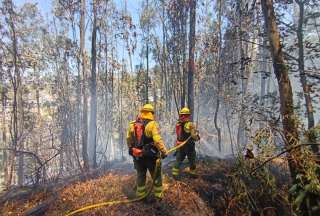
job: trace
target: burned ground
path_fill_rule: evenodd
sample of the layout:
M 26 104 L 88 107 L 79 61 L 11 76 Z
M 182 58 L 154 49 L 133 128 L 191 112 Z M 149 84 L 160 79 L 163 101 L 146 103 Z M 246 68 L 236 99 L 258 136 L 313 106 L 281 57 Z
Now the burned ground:
M 277 193 L 272 197 L 268 197 L 269 192 L 263 193 L 264 183 L 257 178 L 248 182 L 246 190 L 242 187 L 247 183 L 245 177 L 237 178 L 237 164 L 232 160 L 226 160 L 205 158 L 200 160 L 198 164 L 197 175 L 195 176 L 188 174 L 186 164 L 184 164 L 183 171 L 179 179 L 173 179 L 170 173 L 170 168 L 171 162 L 164 166 L 164 198 L 159 202 L 151 194 L 146 200 L 128 204 L 116 205 L 85 212 L 78 215 L 128 215 L 132 216 L 145 215 L 205 215 L 244 215 L 250 212 L 257 215 L 262 213 L 269 215 L 286 215 L 289 210 L 286 204 L 286 198 L 278 195 L 281 193 Z M 102 175 L 98 175 L 92 179 L 76 181 L 66 185 L 49 190 L 38 190 L 28 196 L 20 199 L 8 200 L 2 203 L 0 215 L 9 215 L 63 215 L 72 210 L 88 205 L 102 202 L 110 200 L 122 200 L 134 198 L 135 180 L 135 174 L 132 165 L 117 166 Z M 283 190 L 285 193 L 286 188 L 282 184 L 274 186 L 279 190 Z M 38 213 L 30 210 L 36 210 L 39 209 Z M 279 179 L 282 180 L 280 175 Z

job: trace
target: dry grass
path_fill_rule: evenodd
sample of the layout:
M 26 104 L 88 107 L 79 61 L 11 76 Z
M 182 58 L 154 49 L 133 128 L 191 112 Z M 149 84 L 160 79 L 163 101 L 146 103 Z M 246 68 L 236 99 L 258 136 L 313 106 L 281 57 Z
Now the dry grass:
M 86 212 L 78 215 L 106 215 L 115 216 L 119 215 L 124 216 L 157 215 L 180 216 L 184 215 L 188 216 L 231 215 L 244 215 L 248 210 L 245 203 L 245 197 L 241 197 L 241 194 L 234 193 L 230 184 L 231 167 L 234 165 L 234 161 L 214 159 L 214 160 L 207 158 L 198 162 L 197 175 L 196 177 L 183 172 L 179 180 L 174 180 L 170 175 L 170 167 L 164 167 L 164 173 L 168 173 L 169 175 L 165 174 L 163 179 L 164 189 L 164 197 L 161 202 L 156 202 L 152 194 L 146 200 L 130 204 L 110 206 Z M 135 173 L 131 171 L 129 172 L 112 172 L 91 180 L 70 184 L 55 191 L 56 197 L 51 203 L 45 215 L 52 216 L 63 215 L 68 212 L 84 206 L 111 200 L 118 200 L 129 199 L 135 197 Z M 36 206 L 45 200 L 53 196 L 53 192 L 41 192 L 32 194 L 27 200 L 13 201 L 7 202 L 2 206 L 0 206 L 0 215 L 23 215 L 27 210 Z M 240 202 L 245 204 L 244 207 Z
M 87 181 L 75 183 L 62 188 L 57 191 L 58 197 L 52 202 L 46 215 L 51 216 L 63 215 L 67 212 L 87 205 L 112 200 L 120 200 L 134 198 L 135 182 L 135 174 L 127 175 L 114 173 L 110 173 L 101 177 Z M 213 215 L 212 211 L 208 206 L 191 187 L 182 182 L 177 182 L 164 175 L 164 197 L 161 202 L 156 202 L 152 197 L 140 202 L 124 205 L 119 205 L 106 207 L 84 213 L 81 215 L 128 215 L 132 216 L 147 215 Z M 23 215 L 27 210 L 36 206 L 44 200 L 52 195 L 48 193 L 35 193 L 26 200 L 8 202 L 3 205 L 0 211 L 0 215 Z
M 48 194 L 45 192 L 41 192 L 39 193 L 35 193 L 30 196 L 27 200 L 21 200 L 17 201 L 5 202 L 0 208 L 0 215 L 6 215 L 10 216 L 10 215 L 14 216 L 23 215 L 24 212 L 28 209 L 34 208 L 36 206 L 40 203 L 45 199 L 47 198 Z

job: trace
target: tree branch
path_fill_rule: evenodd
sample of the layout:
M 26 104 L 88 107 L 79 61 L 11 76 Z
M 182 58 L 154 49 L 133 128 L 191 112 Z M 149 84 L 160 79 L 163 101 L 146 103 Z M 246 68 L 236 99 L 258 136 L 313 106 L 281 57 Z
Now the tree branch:
M 36 159 L 37 163 L 41 166 L 43 166 L 43 164 L 40 158 L 39 157 L 39 156 L 32 152 L 28 151 L 21 150 L 17 150 L 12 148 L 0 148 L 0 150 L 7 151 L 12 151 L 17 154 L 19 155 L 20 154 L 24 154 L 29 155 Z
M 302 143 L 304 144 L 300 144 L 292 147 L 283 151 L 272 157 L 268 159 L 258 166 L 252 170 L 251 171 L 250 173 L 251 175 L 255 173 L 258 169 L 262 168 L 265 164 L 282 155 L 293 150 L 302 146 L 319 145 L 320 145 L 320 143 Z
M 283 50 L 283 54 L 290 59 L 296 61 L 298 61 L 298 58 L 295 57 L 284 51 Z
M 279 19 L 279 23 L 282 24 L 287 27 L 291 30 L 295 32 L 297 32 L 297 29 L 293 26 L 295 25 L 291 25 L 280 20 Z

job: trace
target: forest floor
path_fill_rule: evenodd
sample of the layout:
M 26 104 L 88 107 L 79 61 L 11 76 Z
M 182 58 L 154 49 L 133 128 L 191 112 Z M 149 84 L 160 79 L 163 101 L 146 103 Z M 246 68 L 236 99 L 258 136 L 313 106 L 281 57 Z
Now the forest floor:
M 197 176 L 189 175 L 186 167 L 178 180 L 173 179 L 170 173 L 172 163 L 163 166 L 164 197 L 161 201 L 157 201 L 152 194 L 145 200 L 129 204 L 105 207 L 85 212 L 78 215 L 128 215 L 132 216 L 149 215 L 161 215 L 176 216 L 185 215 L 189 216 L 224 215 L 246 215 L 247 208 L 244 204 L 246 195 L 235 193 L 234 185 L 231 181 L 235 164 L 233 160 L 220 159 L 214 158 L 207 158 L 198 161 Z M 135 172 L 132 165 L 127 165 L 123 166 L 118 166 L 99 176 L 88 180 L 74 182 L 60 187 L 54 187 L 54 189 L 36 191 L 24 198 L 8 200 L 0 204 L 0 215 L 48 215 L 52 216 L 61 215 L 84 206 L 111 200 L 118 200 L 135 198 Z M 260 210 L 264 211 L 263 215 L 286 215 L 282 209 L 288 208 L 275 197 L 273 200 L 265 204 L 258 201 L 255 203 L 260 205 Z M 281 182 L 279 188 L 283 188 Z M 30 210 L 35 210 L 32 214 Z

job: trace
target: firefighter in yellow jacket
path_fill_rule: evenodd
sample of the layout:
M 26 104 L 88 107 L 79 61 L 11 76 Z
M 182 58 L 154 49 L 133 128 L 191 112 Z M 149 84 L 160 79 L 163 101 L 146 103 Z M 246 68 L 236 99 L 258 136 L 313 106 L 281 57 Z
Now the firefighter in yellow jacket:
M 134 159 L 134 166 L 137 172 L 137 188 L 136 195 L 139 197 L 146 195 L 146 174 L 148 170 L 151 176 L 155 174 L 154 178 L 154 194 L 156 198 L 162 198 L 162 183 L 161 164 L 155 172 L 156 166 L 156 161 L 158 157 L 164 158 L 167 154 L 167 150 L 161 137 L 159 131 L 159 127 L 157 123 L 154 119 L 154 107 L 150 104 L 145 104 L 141 110 L 140 114 L 134 122 L 130 122 L 129 128 L 127 134 L 127 141 L 129 153 Z
M 190 137 L 191 137 L 188 141 L 184 146 L 177 150 L 176 155 L 176 162 L 172 169 L 172 173 L 173 177 L 178 177 L 179 175 L 180 170 L 180 166 L 185 158 L 187 156 L 189 163 L 189 170 L 190 174 L 197 174 L 195 173 L 196 165 L 196 160 L 195 141 L 201 140 L 198 132 L 193 122 L 190 121 L 191 114 L 189 109 L 185 107 L 186 108 L 182 108 L 179 112 L 179 119 L 176 125 L 176 130 L 177 140 L 176 145 L 180 145 L 179 144 L 184 142 L 185 141 Z

